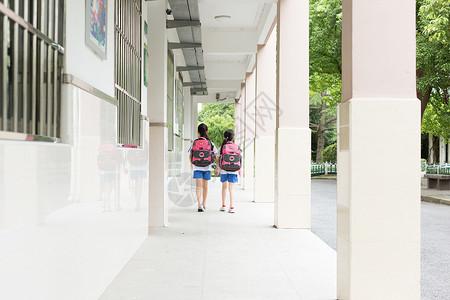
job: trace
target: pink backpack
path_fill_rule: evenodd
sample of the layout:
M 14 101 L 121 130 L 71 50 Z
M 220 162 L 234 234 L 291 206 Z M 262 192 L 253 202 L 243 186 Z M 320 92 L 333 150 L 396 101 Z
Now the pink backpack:
M 213 161 L 213 157 L 212 144 L 210 141 L 203 137 L 199 137 L 201 138 L 196 139 L 193 144 L 191 154 L 191 161 L 193 165 L 201 167 L 207 166 L 211 165 Z
M 229 142 L 222 146 L 221 154 L 219 162 L 220 164 L 220 168 L 226 171 L 236 171 L 240 170 L 242 161 L 241 150 L 239 146 L 231 142 Z

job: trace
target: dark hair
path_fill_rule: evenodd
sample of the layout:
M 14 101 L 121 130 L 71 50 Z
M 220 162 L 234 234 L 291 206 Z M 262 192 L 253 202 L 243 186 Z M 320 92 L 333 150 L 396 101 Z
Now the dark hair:
M 222 150 L 224 145 L 228 142 L 234 141 L 233 140 L 235 135 L 233 130 L 229 129 L 224 132 L 224 139 L 222 144 L 220 148 L 220 152 L 222 155 Z
M 208 129 L 207 125 L 203 123 L 202 122 L 199 126 L 198 124 L 198 132 L 200 136 L 200 137 L 207 138 L 205 139 L 210 140 L 210 138 L 209 138 L 207 133 Z

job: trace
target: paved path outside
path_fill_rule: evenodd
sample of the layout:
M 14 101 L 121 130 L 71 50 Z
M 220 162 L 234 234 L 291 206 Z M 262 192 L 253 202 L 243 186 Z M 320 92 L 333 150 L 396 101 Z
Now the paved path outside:
M 446 300 L 450 299 L 450 206 L 441 204 L 422 202 L 421 209 L 421 285 L 422 295 L 421 299 L 426 300 Z M 336 248 L 336 180 L 312 180 L 312 232 L 316 234 L 335 250 Z M 435 196 L 442 195 L 450 197 L 450 191 L 427 190 Z M 428 192 L 422 183 L 422 195 Z
M 220 183 L 214 181 L 210 186 L 208 209 L 205 213 L 197 213 L 193 207 L 173 207 L 170 212 L 170 226 L 166 228 L 156 228 L 104 293 L 101 299 L 244 299 L 336 299 L 336 252 L 308 230 L 281 230 L 273 228 L 273 204 L 259 204 L 251 202 L 252 192 L 236 189 L 237 199 L 235 215 L 219 211 L 220 203 Z

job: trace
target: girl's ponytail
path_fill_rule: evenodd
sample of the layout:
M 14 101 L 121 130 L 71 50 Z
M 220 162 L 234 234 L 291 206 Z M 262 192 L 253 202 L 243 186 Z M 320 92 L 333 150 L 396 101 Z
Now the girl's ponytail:
M 229 129 L 224 132 L 224 139 L 220 149 L 220 154 L 222 154 L 222 150 L 224 145 L 228 142 L 229 142 L 233 141 L 234 137 L 234 133 L 233 130 Z
M 200 136 L 200 137 L 207 138 L 205 139 L 210 140 L 210 138 L 209 138 L 207 133 L 208 129 L 207 125 L 203 123 L 201 123 L 198 127 L 198 132 Z

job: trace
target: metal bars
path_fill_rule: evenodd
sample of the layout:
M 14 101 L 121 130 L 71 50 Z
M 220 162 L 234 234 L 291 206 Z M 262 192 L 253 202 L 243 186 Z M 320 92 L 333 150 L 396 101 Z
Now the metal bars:
M 6 131 L 52 137 L 59 137 L 59 122 L 60 116 L 62 56 L 65 50 L 62 44 L 63 15 L 64 0 L 5 0 L 0 2 L 0 88 L 0 131 Z
M 140 139 L 141 93 L 141 15 L 142 5 L 141 0 L 116 0 L 115 2 L 115 96 L 118 101 L 118 142 L 122 144 L 133 145 L 141 145 Z

